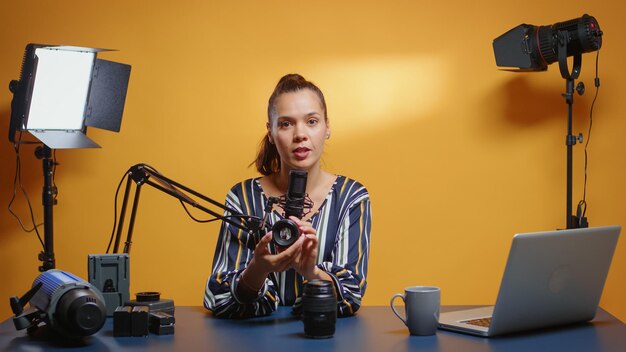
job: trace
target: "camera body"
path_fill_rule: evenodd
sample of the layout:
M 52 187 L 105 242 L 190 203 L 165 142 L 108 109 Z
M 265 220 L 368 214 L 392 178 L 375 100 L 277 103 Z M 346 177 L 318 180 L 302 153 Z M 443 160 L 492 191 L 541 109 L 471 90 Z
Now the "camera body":
M 306 192 L 307 176 L 307 172 L 300 170 L 291 170 L 290 174 L 287 194 L 279 199 L 279 204 L 284 210 L 284 218 L 276 222 L 272 228 L 273 240 L 276 245 L 280 247 L 289 247 L 296 241 L 300 234 L 299 228 L 295 222 L 288 217 L 294 216 L 300 219 L 305 215 L 305 208 L 311 209 L 312 203 L 308 197 Z

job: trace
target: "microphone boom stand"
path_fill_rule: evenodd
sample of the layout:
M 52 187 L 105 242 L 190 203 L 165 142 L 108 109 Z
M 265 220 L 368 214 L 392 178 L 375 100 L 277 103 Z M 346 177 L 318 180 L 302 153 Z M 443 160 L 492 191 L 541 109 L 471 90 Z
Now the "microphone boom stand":
M 131 248 L 133 230 L 135 222 L 141 188 L 145 184 L 149 185 L 177 199 L 238 228 L 247 232 L 255 232 L 262 228 L 262 219 L 252 216 L 245 216 L 232 209 L 183 185 L 164 176 L 152 169 L 147 167 L 143 164 L 136 164 L 129 169 L 120 217 L 114 244 L 113 253 L 118 253 L 119 246 L 123 228 L 125 214 L 127 210 L 131 184 L 134 182 L 136 186 L 126 239 L 124 247 L 123 253 L 129 253 Z M 186 194 L 184 192 L 186 192 L 230 213 L 232 217 L 239 218 L 239 221 L 233 220 L 207 208 L 198 203 Z M 154 179 L 157 182 L 153 182 L 150 178 Z

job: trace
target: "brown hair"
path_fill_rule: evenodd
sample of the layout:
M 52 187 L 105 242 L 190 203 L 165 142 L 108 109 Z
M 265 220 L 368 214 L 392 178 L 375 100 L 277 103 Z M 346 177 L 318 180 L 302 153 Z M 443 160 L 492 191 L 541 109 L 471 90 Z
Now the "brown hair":
M 314 84 L 298 74 L 287 74 L 280 79 L 268 101 L 268 122 L 271 123 L 272 119 L 276 114 L 276 109 L 275 104 L 276 100 L 281 94 L 299 91 L 305 89 L 309 89 L 315 93 L 319 98 L 324 113 L 324 117 L 327 122 L 327 110 L 324 96 L 320 89 Z M 259 172 L 266 176 L 280 171 L 281 167 L 281 160 L 275 145 L 270 142 L 269 135 L 266 133 L 259 146 L 256 159 L 253 163 Z

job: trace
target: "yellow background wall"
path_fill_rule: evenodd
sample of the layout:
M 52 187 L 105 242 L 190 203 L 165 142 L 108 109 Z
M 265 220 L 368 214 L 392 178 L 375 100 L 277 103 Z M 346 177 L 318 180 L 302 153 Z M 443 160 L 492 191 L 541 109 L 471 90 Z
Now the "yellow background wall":
M 565 143 L 567 107 L 561 95 L 566 87 L 555 63 L 544 73 L 513 74 L 496 69 L 491 40 L 520 23 L 545 25 L 589 14 L 596 17 L 605 33 L 600 58 L 601 89 L 594 113 L 593 136 L 589 147 L 588 216 L 592 225 L 626 224 L 624 207 L 626 162 L 625 74 L 626 36 L 622 18 L 626 6 L 617 1 L 524 2 L 482 1 L 320 1 L 307 3 L 288 1 L 101 1 L 3 1 L 0 6 L 0 82 L 5 88 L 11 79 L 17 79 L 25 45 L 30 42 L 120 49 L 98 57 L 133 65 L 121 134 L 91 129 L 88 135 L 104 147 L 97 150 L 59 150 L 56 181 L 60 193 L 54 215 L 57 267 L 87 277 L 87 254 L 105 252 L 113 221 L 113 199 L 116 186 L 127 168 L 141 161 L 152 165 L 166 175 L 219 201 L 236 181 L 257 175 L 248 165 L 264 132 L 266 101 L 280 75 L 295 71 L 316 82 L 326 94 L 333 133 L 323 161 L 328 170 L 358 179 L 368 187 L 373 201 L 373 231 L 366 305 L 386 305 L 390 296 L 409 285 L 440 285 L 443 304 L 490 304 L 495 299 L 513 233 L 563 228 L 565 220 Z M 219 224 L 192 223 L 174 199 L 145 186 L 141 199 L 131 259 L 131 292 L 157 290 L 180 305 L 200 305 L 210 268 Z M 6 138 L 11 95 L 4 87 L 0 92 L 0 205 L 0 309 L 0 319 L 9 317 L 8 296 L 25 293 L 38 273 L 37 253 L 42 249 L 34 234 L 23 233 L 6 209 L 11 196 L 15 156 Z M 621 238 L 600 305 L 621 319 L 626 320 L 626 241 Z M 37 218 L 41 221 L 41 164 L 33 155 L 33 146 L 22 147 L 22 176 Z M 595 54 L 585 54 L 581 78 L 587 85 L 587 94 L 575 98 L 574 132 L 587 132 L 592 97 Z M 583 146 L 575 146 L 574 202 L 582 198 Z M 26 202 L 19 196 L 14 208 L 27 220 Z

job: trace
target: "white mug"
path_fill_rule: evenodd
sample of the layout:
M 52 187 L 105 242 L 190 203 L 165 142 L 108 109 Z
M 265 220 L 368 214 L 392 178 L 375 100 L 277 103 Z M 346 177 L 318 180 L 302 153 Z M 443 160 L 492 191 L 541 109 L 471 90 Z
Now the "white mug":
M 419 335 L 423 336 L 435 334 L 438 325 L 440 306 L 440 288 L 429 286 L 413 286 L 405 288 L 404 295 L 398 293 L 393 295 L 390 301 L 391 308 L 394 313 L 408 328 L 411 335 Z M 400 297 L 405 303 L 405 318 L 399 314 L 394 305 L 394 299 Z

